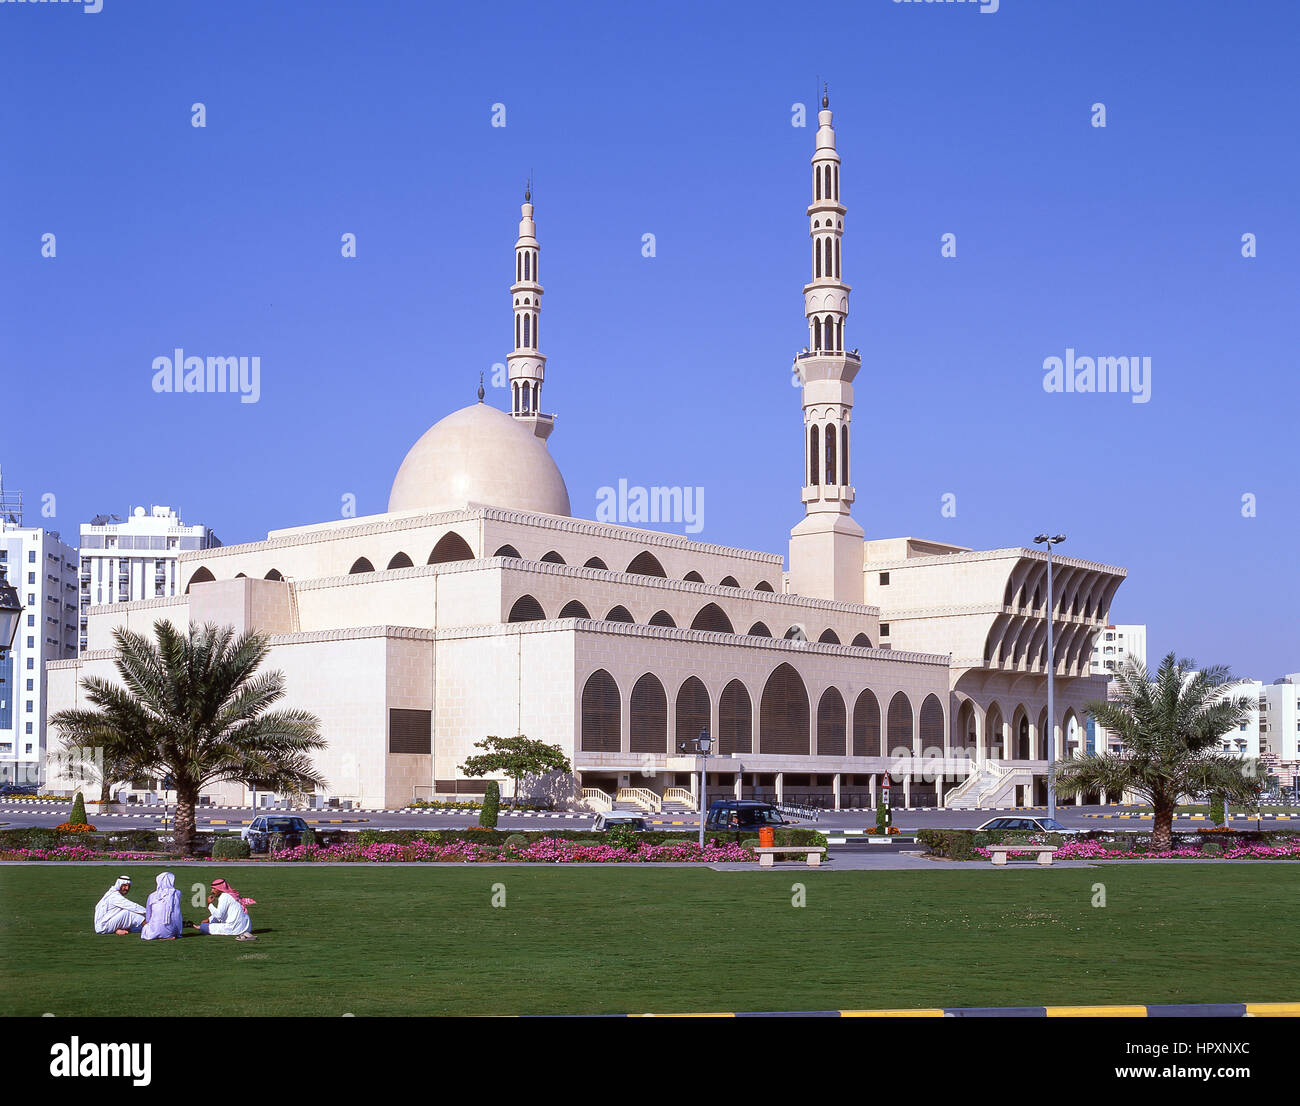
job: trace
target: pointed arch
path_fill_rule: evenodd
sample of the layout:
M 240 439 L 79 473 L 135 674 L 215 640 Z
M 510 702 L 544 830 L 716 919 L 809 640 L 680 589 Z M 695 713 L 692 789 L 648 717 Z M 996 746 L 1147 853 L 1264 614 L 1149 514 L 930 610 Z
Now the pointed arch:
M 825 430 L 825 484 L 832 485 L 837 484 L 836 473 L 837 452 L 836 433 L 836 427 L 832 424 L 828 424 Z
M 437 564 L 474 559 L 473 550 L 465 539 L 454 531 L 450 531 L 436 542 L 428 558 L 426 564 Z
M 818 638 L 819 643 L 834 644 L 841 644 L 840 639 L 833 629 L 827 628 Z
M 676 749 L 693 748 L 692 742 L 701 732 L 711 729 L 711 707 L 709 695 L 702 681 L 697 677 L 691 675 L 680 687 L 676 698 L 675 711 Z
M 621 706 L 618 687 L 611 674 L 602 669 L 592 674 L 584 684 L 581 703 L 581 747 L 583 751 L 600 752 L 619 752 L 621 739 Z
M 910 701 L 904 692 L 898 691 L 890 701 L 887 719 L 887 741 L 888 755 L 912 755 L 914 748 L 913 735 L 913 711 Z
M 577 600 L 571 600 L 560 610 L 559 618 L 574 618 L 589 619 L 591 616 L 584 604 Z
M 268 580 L 279 581 L 285 579 L 278 569 L 272 568 L 265 575 L 264 579 Z
M 698 572 L 694 570 L 687 572 L 683 579 L 684 581 L 704 583 L 703 576 Z
M 784 635 L 785 640 L 807 641 L 807 635 L 802 626 L 796 624 L 788 628 Z
M 235 575 L 234 579 L 244 579 L 248 578 L 246 573 L 239 572 Z
M 653 626 L 668 627 L 676 627 L 675 621 L 669 613 L 661 609 L 651 616 L 648 624 Z
M 851 645 L 855 647 L 870 648 L 872 647 L 870 640 L 865 633 L 859 633 L 852 640 Z
M 819 465 L 820 439 L 818 426 L 814 423 L 809 432 L 809 486 L 815 486 L 819 484 Z
M 923 701 L 919 715 L 918 727 L 922 756 L 933 755 L 943 755 L 945 748 L 946 721 L 943 706 L 936 695 L 930 694 Z
M 593 557 L 586 561 L 584 567 L 608 571 L 608 567 L 603 560 L 598 557 Z
M 666 578 L 666 574 L 662 566 L 656 557 L 648 551 L 643 551 L 635 556 L 625 570 L 627 573 L 651 577 Z
M 633 688 L 630 700 L 630 751 L 634 753 L 668 753 L 667 702 L 665 689 L 657 677 L 649 672 L 639 678 Z
M 719 752 L 723 755 L 752 752 L 752 739 L 753 725 L 751 700 L 745 685 L 738 679 L 733 679 L 724 688 L 719 705 L 719 731 L 718 738 Z
M 749 628 L 748 636 L 773 637 L 769 628 L 764 622 L 759 621 Z
M 188 594 L 190 589 L 194 584 L 214 581 L 216 576 L 205 566 L 200 566 L 191 577 L 186 587 L 186 594 Z
M 831 687 L 824 692 L 818 704 L 817 729 L 817 754 L 823 756 L 846 756 L 846 710 L 843 697 L 836 688 Z
M 773 586 L 767 580 L 759 580 L 755 586 L 754 590 L 763 592 L 772 593 L 774 592 Z
M 398 552 L 388 561 L 387 570 L 413 567 L 413 563 L 410 557 L 404 552 Z
M 734 627 L 725 613 L 717 604 L 709 603 L 698 612 L 691 624 L 691 629 L 696 630 L 725 633 L 734 633 Z
M 369 573 L 375 571 L 372 563 L 366 557 L 360 557 L 354 562 L 349 570 L 349 574 Z
M 739 583 L 734 576 L 728 575 L 720 581 L 719 586 L 723 587 L 736 588 L 740 587 Z
M 621 605 L 617 605 L 605 615 L 605 621 L 627 623 L 634 623 L 634 619 L 629 611 Z
M 810 724 L 808 695 L 801 677 L 791 665 L 784 663 L 773 671 L 766 682 L 760 703 L 760 728 L 759 750 L 760 754 L 810 755 Z
M 550 563 L 563 565 L 567 563 L 562 556 L 556 551 L 552 550 L 542 556 L 541 561 L 546 563 Z
M 524 595 L 517 599 L 510 610 L 507 621 L 511 623 L 544 620 L 545 616 L 540 604 L 532 595 Z
M 855 703 L 853 719 L 853 755 L 862 757 L 887 756 L 881 728 L 881 711 L 879 702 L 873 691 L 866 689 L 860 693 Z
M 495 557 L 504 557 L 517 559 L 521 559 L 521 555 L 517 549 L 511 545 L 507 544 L 497 549 L 493 555 Z

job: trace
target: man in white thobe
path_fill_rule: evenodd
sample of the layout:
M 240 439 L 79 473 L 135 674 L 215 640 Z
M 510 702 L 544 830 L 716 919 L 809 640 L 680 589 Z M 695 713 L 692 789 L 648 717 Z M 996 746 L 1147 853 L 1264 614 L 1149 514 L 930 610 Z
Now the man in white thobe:
M 121 935 L 140 930 L 145 918 L 145 908 L 125 897 L 131 886 L 130 877 L 119 876 L 112 888 L 97 903 L 94 914 L 94 929 L 97 934 L 115 933 Z

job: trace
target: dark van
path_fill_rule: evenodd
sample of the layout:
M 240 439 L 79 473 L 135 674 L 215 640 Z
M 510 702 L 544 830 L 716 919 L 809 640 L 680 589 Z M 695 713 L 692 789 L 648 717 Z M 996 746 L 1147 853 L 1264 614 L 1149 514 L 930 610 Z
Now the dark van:
M 716 800 L 710 804 L 706 822 L 706 829 L 723 830 L 735 830 L 756 829 L 766 826 L 776 826 L 789 824 L 771 804 L 754 800 Z

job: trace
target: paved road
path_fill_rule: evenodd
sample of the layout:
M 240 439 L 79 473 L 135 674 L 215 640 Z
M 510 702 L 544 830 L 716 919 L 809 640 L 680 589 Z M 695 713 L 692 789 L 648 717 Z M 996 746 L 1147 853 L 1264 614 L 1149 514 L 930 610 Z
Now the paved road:
M 478 824 L 475 812 L 352 812 L 298 811 L 308 822 L 323 828 L 375 829 L 459 828 Z M 1150 828 L 1151 819 L 1127 815 L 1122 807 L 1059 806 L 1056 816 L 1067 827 L 1085 829 L 1114 828 Z M 895 810 L 894 822 L 903 831 L 927 827 L 974 828 L 1005 811 Z M 0 803 L 0 824 L 12 827 L 54 826 L 67 819 L 68 806 Z M 502 811 L 499 828 L 525 830 L 553 828 L 589 829 L 595 817 L 589 814 L 512 814 Z M 164 815 L 164 807 L 143 807 L 124 815 L 91 817 L 99 828 L 157 828 Z M 874 812 L 823 812 L 816 821 L 806 820 L 802 823 L 822 829 L 874 828 Z M 254 815 L 253 810 L 199 809 L 199 828 L 228 829 L 245 825 Z M 662 814 L 647 819 L 658 828 L 698 828 L 698 816 L 687 812 Z M 1262 826 L 1284 828 L 1289 822 L 1264 819 Z M 1175 827 L 1190 829 L 1202 823 L 1180 819 Z M 1255 826 L 1255 820 L 1234 819 L 1234 825 L 1244 828 Z M 1033 813 L 1045 813 L 1043 808 L 1034 808 Z

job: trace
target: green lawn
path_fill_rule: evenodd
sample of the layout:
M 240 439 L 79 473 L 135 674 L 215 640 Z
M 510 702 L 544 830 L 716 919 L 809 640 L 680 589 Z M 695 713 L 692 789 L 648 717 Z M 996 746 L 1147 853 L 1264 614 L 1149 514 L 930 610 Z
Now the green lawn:
M 387 867 L 175 868 L 188 921 L 207 913 L 191 905 L 189 886 L 223 872 L 259 903 L 252 911 L 258 942 L 189 935 L 175 942 L 156 943 L 91 933 L 92 907 L 118 869 L 58 865 L 0 868 L 0 940 L 10 968 L 0 996 L 0 1015 L 397 1015 L 833 1009 L 1006 1005 L 1280 1001 L 1300 999 L 1300 956 L 1292 942 L 1300 865 L 1242 863 L 1235 865 L 1160 864 L 1024 871 L 820 872 L 803 869 L 769 873 L 674 869 L 457 866 Z M 139 901 L 157 870 L 132 867 Z M 507 907 L 490 906 L 493 883 L 506 885 Z M 807 907 L 791 907 L 791 886 L 806 885 Z M 1094 883 L 1106 885 L 1107 907 L 1092 907 Z

